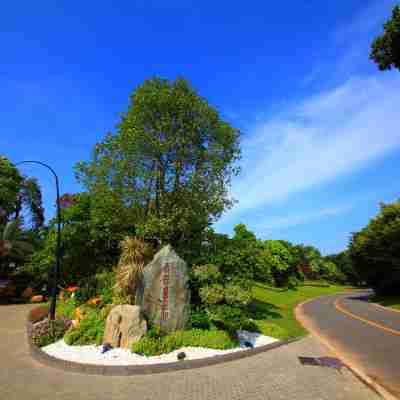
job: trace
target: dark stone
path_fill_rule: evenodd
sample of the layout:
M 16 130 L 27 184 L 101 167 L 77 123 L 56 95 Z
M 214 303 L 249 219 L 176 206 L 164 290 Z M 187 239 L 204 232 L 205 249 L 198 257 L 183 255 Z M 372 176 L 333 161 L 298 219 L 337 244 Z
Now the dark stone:
M 102 354 L 105 353 L 113 348 L 110 343 L 104 343 L 102 347 L 102 351 L 101 352 Z
M 245 347 L 252 348 L 254 347 L 252 343 L 248 341 L 245 341 L 244 344 Z
M 186 356 L 185 352 L 179 352 L 177 355 L 177 359 L 179 360 L 183 360 L 187 357 Z

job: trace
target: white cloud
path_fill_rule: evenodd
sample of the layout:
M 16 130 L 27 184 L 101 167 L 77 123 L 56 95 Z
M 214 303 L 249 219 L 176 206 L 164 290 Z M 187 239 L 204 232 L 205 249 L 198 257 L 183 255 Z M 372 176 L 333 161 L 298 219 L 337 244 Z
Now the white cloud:
M 359 40 L 359 39 L 363 40 L 367 37 L 374 33 L 377 29 L 381 29 L 384 21 L 390 18 L 393 7 L 399 2 L 396 0 L 376 0 L 374 1 L 370 1 L 369 4 L 363 6 L 362 11 L 346 24 L 342 24 L 342 26 L 333 33 L 333 38 L 337 44 L 348 44 L 356 39 Z
M 347 213 L 355 207 L 355 204 L 345 205 L 321 209 L 314 212 L 309 212 L 286 216 L 269 216 L 266 218 L 262 215 L 256 216 L 256 221 L 251 224 L 251 228 L 255 230 L 262 236 L 271 231 L 278 229 L 284 229 L 308 223 L 325 218 L 326 217 L 341 215 Z
M 333 89 L 305 99 L 299 104 L 286 110 L 277 118 L 260 121 L 246 136 L 242 144 L 243 156 L 241 176 L 234 181 L 232 194 L 238 201 L 235 207 L 224 216 L 218 225 L 232 222 L 245 213 L 254 212 L 268 204 L 275 203 L 314 186 L 326 183 L 342 175 L 348 174 L 400 147 L 400 116 L 399 112 L 400 96 L 400 74 L 379 74 L 374 77 L 354 78 Z

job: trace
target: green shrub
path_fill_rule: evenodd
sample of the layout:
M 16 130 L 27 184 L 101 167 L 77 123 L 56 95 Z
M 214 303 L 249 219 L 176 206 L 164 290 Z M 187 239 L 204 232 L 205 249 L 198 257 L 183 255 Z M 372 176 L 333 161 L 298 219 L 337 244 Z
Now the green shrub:
M 57 317 L 63 317 L 63 316 L 72 320 L 75 319 L 75 311 L 76 307 L 75 302 L 74 300 L 66 300 L 64 301 L 58 301 L 57 304 L 56 311 Z
M 112 304 L 113 292 L 113 288 L 115 284 L 115 273 L 112 271 L 106 271 L 96 274 L 97 295 L 98 293 L 102 300 L 103 304 Z
M 95 344 L 100 345 L 102 342 L 104 333 L 105 325 L 105 321 L 97 310 L 93 310 L 86 313 L 84 319 L 80 323 L 78 327 L 75 327 L 68 331 L 64 338 L 65 342 L 69 345 L 82 345 Z
M 207 313 L 206 310 L 199 308 L 191 310 L 189 326 L 192 328 L 206 329 L 210 329 L 211 324 Z
M 244 289 L 240 286 L 236 284 L 227 284 L 225 287 L 225 302 L 231 305 L 237 304 L 245 306 L 246 305 L 250 302 L 252 297 L 251 292 L 251 291 Z
M 112 288 L 105 288 L 101 291 L 100 296 L 103 303 L 104 304 L 112 304 L 113 302 L 113 292 Z
M 269 322 L 263 321 L 254 321 L 258 328 L 258 331 L 264 335 L 279 339 L 287 339 L 289 336 L 287 331 L 283 328 L 275 324 Z
M 210 320 L 217 328 L 228 331 L 230 335 L 234 336 L 237 330 L 242 329 L 250 323 L 247 312 L 244 308 L 231 306 L 231 305 L 222 304 L 209 307 L 207 310 Z
M 223 301 L 224 299 L 224 287 L 219 284 L 215 284 L 213 285 L 201 287 L 199 291 L 200 297 L 203 303 L 210 305 L 213 304 L 217 304 Z
M 218 267 L 216 265 L 210 264 L 206 264 L 202 265 L 197 265 L 193 267 L 193 277 L 199 282 L 203 284 L 209 283 L 213 283 L 219 281 L 221 277 L 221 274 Z
M 218 330 L 213 330 L 211 331 L 199 329 L 191 329 L 193 330 L 182 331 L 178 331 L 165 336 L 158 337 L 148 337 L 147 335 L 138 342 L 134 343 L 132 347 L 132 352 L 148 356 L 168 353 L 182 347 L 203 347 L 222 350 L 232 348 L 238 346 L 238 341 L 230 337 L 226 332 Z
M 89 299 L 96 297 L 97 293 L 96 282 L 95 277 L 89 277 L 91 278 L 87 278 L 83 281 L 79 282 L 79 288 L 75 293 L 75 301 L 77 305 L 86 303 Z

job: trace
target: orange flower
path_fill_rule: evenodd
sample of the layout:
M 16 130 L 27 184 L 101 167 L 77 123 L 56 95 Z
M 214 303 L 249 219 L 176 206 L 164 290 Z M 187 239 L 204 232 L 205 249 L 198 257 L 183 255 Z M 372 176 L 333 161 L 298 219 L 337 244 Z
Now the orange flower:
M 80 287 L 74 286 L 70 286 L 65 289 L 65 290 L 71 293 L 72 293 L 76 292 L 79 288 Z
M 82 314 L 80 309 L 79 307 L 75 309 L 75 313 L 76 319 L 78 322 L 82 319 Z
M 41 302 L 45 301 L 45 297 L 41 295 L 35 295 L 37 296 L 33 296 L 31 299 L 31 302 Z
M 87 302 L 88 305 L 99 305 L 101 302 L 102 301 L 100 297 L 96 297 L 96 298 L 89 299 Z

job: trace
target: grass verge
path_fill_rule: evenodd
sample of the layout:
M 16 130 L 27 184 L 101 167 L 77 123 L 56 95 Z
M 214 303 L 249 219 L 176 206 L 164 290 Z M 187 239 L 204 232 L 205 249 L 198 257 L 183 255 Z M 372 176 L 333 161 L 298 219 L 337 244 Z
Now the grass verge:
M 294 311 L 296 305 L 307 300 L 320 296 L 333 294 L 351 289 L 349 286 L 332 285 L 310 282 L 292 289 L 271 287 L 258 282 L 254 289 L 254 300 L 252 306 L 255 320 L 262 334 L 281 339 L 286 339 L 306 335 L 306 331 L 295 318 Z
M 371 300 L 374 302 L 386 307 L 389 307 L 398 310 L 400 310 L 400 296 L 396 295 L 398 296 L 388 296 L 384 297 L 380 296 L 376 296 Z

